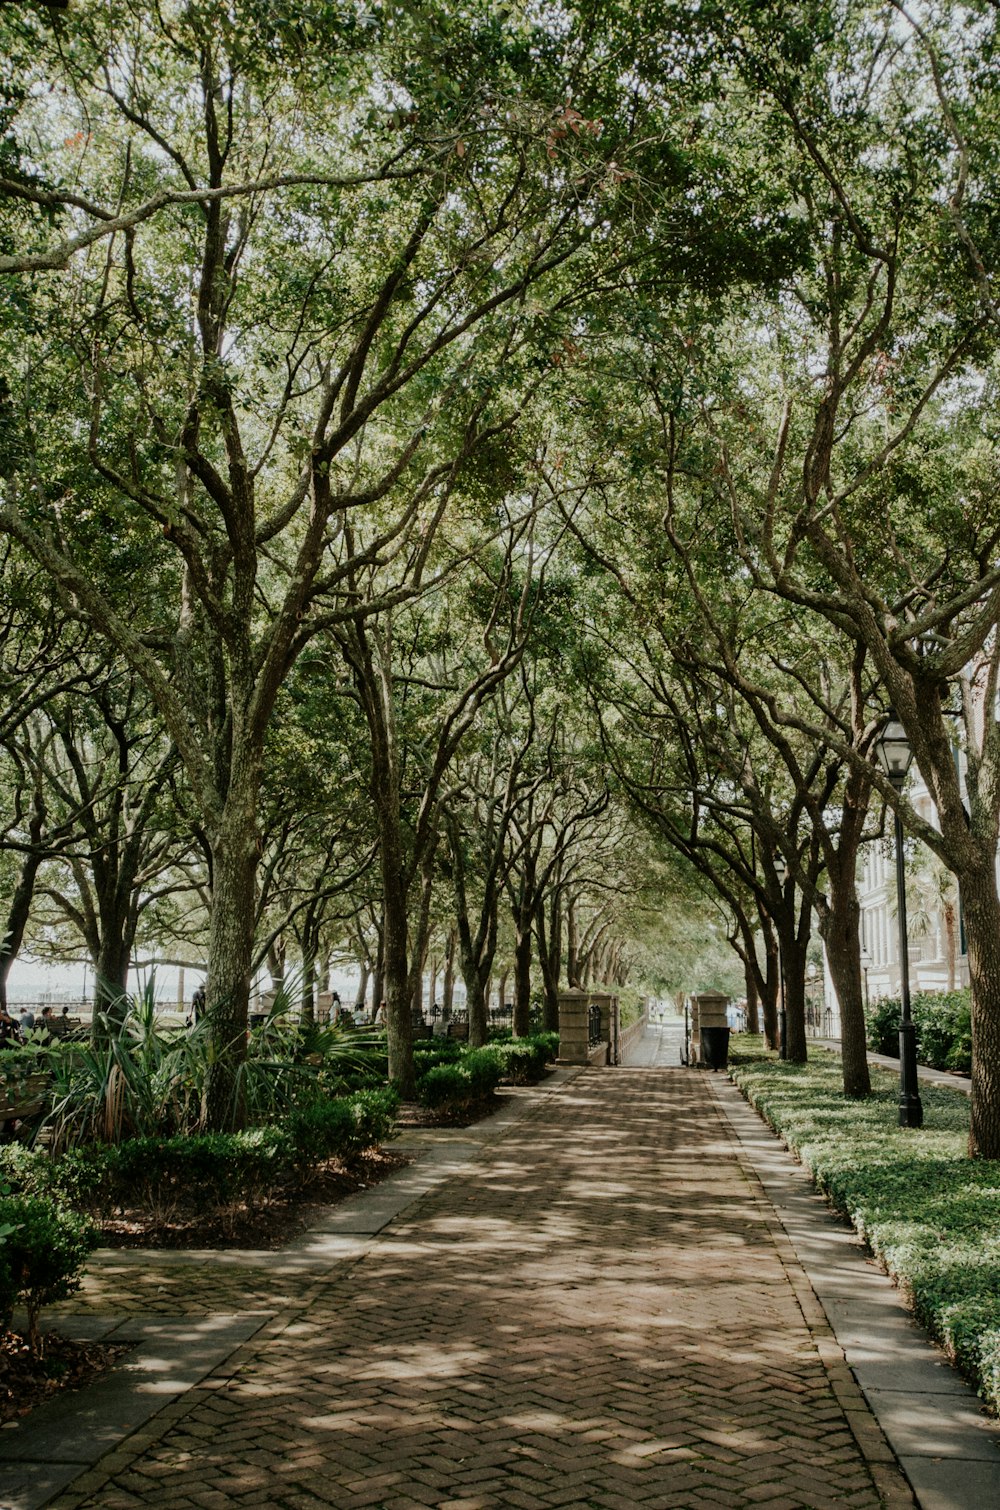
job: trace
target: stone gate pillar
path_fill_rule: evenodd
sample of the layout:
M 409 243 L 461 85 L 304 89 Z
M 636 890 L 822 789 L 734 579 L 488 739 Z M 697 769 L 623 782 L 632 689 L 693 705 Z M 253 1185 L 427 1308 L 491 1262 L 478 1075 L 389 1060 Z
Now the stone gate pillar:
M 560 1045 L 558 1063 L 585 1065 L 589 1064 L 589 1008 L 591 998 L 587 992 L 575 990 L 558 993 Z

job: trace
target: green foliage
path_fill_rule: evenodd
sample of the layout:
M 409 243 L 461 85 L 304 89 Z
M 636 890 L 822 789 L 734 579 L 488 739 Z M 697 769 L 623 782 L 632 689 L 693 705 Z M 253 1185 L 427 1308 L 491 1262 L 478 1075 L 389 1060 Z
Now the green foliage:
M 968 989 L 942 993 L 918 993 L 911 998 L 911 1015 L 914 1023 L 918 1060 L 929 1067 L 942 1070 L 951 1069 L 970 1074 L 972 1053 L 971 1016 L 971 996 Z M 901 1003 L 898 998 L 879 998 L 866 1009 L 867 1039 L 869 1047 L 876 1052 L 897 1057 Z
M 399 1097 L 392 1088 L 361 1091 L 349 1097 L 333 1100 L 318 1099 L 294 1113 L 287 1122 L 287 1132 L 293 1146 L 296 1162 L 301 1166 L 336 1156 L 348 1158 L 376 1144 L 391 1135 Z
M 966 1154 L 969 1118 L 968 1097 L 944 1087 L 922 1087 L 924 1129 L 901 1129 L 898 1125 L 898 1083 L 894 1075 L 875 1070 L 873 1095 L 863 1102 L 847 1101 L 842 1094 L 839 1064 L 834 1056 L 821 1053 L 806 1067 L 761 1060 L 735 1063 L 731 1074 L 746 1096 L 803 1161 L 821 1189 L 850 1220 L 912 1302 L 920 1320 L 942 1342 L 994 1410 L 1000 1409 L 1000 1171 L 994 1161 L 971 1161 Z
M 418 1078 L 416 1086 L 417 1097 L 421 1104 L 431 1109 L 441 1109 L 446 1108 L 455 1113 L 470 1106 L 474 1099 L 471 1075 L 458 1064 L 437 1064 Z
M 513 1084 L 534 1084 L 543 1078 L 548 1064 L 558 1052 L 559 1034 L 552 1031 L 517 1039 L 498 1038 L 478 1050 L 444 1040 L 440 1049 L 417 1051 L 417 1099 L 425 1106 L 458 1114 L 489 1097 L 501 1082 Z
M 38 1318 L 42 1306 L 67 1298 L 79 1288 L 83 1266 L 89 1253 L 96 1244 L 97 1233 L 89 1219 L 42 1196 L 32 1195 L 0 1196 L 0 1231 L 4 1233 L 0 1250 L 0 1317 L 8 1317 L 17 1301 L 27 1309 L 29 1343 L 32 1353 L 38 1353 Z
M 491 1046 L 502 1069 L 502 1080 L 514 1084 L 535 1084 L 543 1078 L 548 1064 L 558 1052 L 558 1034 L 549 1032 L 534 1035 Z
M 46 1067 L 53 1077 L 52 1107 L 46 1119 L 56 1151 L 96 1143 L 114 1144 L 130 1138 L 161 1138 L 200 1131 L 205 1079 L 219 1050 L 206 1019 L 190 1030 L 161 1023 L 150 991 L 128 1001 L 121 1022 L 105 1019 L 106 1034 L 96 1042 L 62 1043 L 10 1056 L 12 1072 L 22 1075 Z M 287 998 L 269 1016 L 265 1024 L 251 1033 L 248 1053 L 236 1085 L 252 1123 L 279 1121 L 322 1095 L 338 1095 L 384 1084 L 386 1072 L 384 1039 L 333 1028 L 300 1029 L 290 1016 Z
M 140 1206 L 164 1221 L 181 1211 L 188 1213 L 266 1203 L 296 1174 L 303 1176 L 317 1163 L 333 1157 L 349 1159 L 391 1135 L 399 1100 L 393 1090 L 384 1087 L 332 1100 L 319 1095 L 290 1114 L 282 1124 L 258 1127 L 234 1134 L 176 1134 L 169 1137 L 145 1136 L 110 1145 L 91 1144 L 54 1157 L 44 1150 L 9 1146 L 0 1151 L 0 1176 L 20 1199 L 57 1201 L 106 1215 L 118 1208 Z

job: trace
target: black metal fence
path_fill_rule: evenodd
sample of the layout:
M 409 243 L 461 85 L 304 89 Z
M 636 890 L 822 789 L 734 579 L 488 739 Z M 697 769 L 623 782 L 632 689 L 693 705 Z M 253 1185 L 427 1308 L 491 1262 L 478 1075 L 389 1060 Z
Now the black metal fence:
M 589 1008 L 588 1025 L 588 1036 L 589 1046 L 593 1047 L 602 1042 L 602 1026 L 600 1005 L 591 1004 Z

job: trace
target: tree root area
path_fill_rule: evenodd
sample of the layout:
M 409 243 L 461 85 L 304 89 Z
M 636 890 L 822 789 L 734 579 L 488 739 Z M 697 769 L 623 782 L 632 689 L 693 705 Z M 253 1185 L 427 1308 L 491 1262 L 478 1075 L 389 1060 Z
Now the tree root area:
M 58 1394 L 86 1385 L 130 1350 L 132 1343 L 76 1342 L 52 1332 L 44 1336 L 39 1356 L 31 1356 L 26 1338 L 11 1330 L 0 1330 L 0 1424 L 18 1420 L 37 1406 Z

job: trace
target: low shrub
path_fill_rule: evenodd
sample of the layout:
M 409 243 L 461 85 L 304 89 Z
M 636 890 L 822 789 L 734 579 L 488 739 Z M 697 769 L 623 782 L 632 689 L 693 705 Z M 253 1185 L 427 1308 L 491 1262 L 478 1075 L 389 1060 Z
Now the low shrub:
M 558 1048 L 558 1034 L 543 1033 L 527 1038 L 514 1040 L 503 1047 L 505 1078 L 514 1084 L 535 1084 L 544 1077 L 547 1065 L 555 1056 L 551 1040 L 555 1039 L 555 1053 Z
M 394 1090 L 383 1086 L 377 1090 L 360 1091 L 351 1096 L 332 1100 L 318 1100 L 295 1113 L 285 1125 L 296 1163 L 301 1167 L 332 1157 L 349 1157 L 374 1145 L 390 1134 L 398 1107 L 398 1095 Z
M 901 1006 L 899 999 L 881 997 L 869 1003 L 865 1011 L 867 1044 L 873 1052 L 898 1057 L 898 1032 L 900 1020 Z
M 949 992 L 919 992 L 911 998 L 911 1015 L 914 1022 L 918 1061 L 932 1068 L 960 1070 L 965 1073 L 971 1072 L 971 997 L 968 989 Z M 898 1034 L 901 1011 L 901 999 L 886 997 L 871 1003 L 866 1012 L 868 1046 L 875 1052 L 898 1058 Z
M 971 1074 L 971 992 L 966 990 L 941 993 L 920 993 L 912 999 L 911 1010 L 916 1030 L 919 1062 L 937 1069 L 956 1069 Z
M 290 1176 L 295 1163 L 294 1144 L 285 1128 L 256 1128 L 235 1134 L 178 1135 L 168 1138 L 136 1138 L 109 1147 L 80 1150 L 77 1157 L 94 1171 L 89 1202 L 104 1216 L 123 1208 L 138 1206 L 148 1210 L 157 1220 L 166 1221 L 182 1210 L 199 1212 L 241 1204 L 263 1205 Z
M 447 1107 L 456 1110 L 471 1105 L 474 1099 L 471 1074 L 465 1068 L 457 1064 L 436 1064 L 429 1069 L 417 1080 L 416 1089 L 417 1099 L 422 1105 L 435 1110 Z
M 467 1047 L 463 1040 L 440 1038 L 433 1041 L 428 1047 L 414 1048 L 414 1065 L 418 1076 L 437 1064 L 457 1062 Z
M 560 1041 L 559 1032 L 555 1030 L 543 1030 L 534 1035 L 537 1041 L 545 1045 L 549 1061 L 553 1061 L 558 1057 Z
M 894 1073 L 873 1069 L 874 1094 L 863 1101 L 848 1101 L 843 1097 L 839 1060 L 819 1051 L 806 1067 L 763 1060 L 732 1065 L 732 1076 L 751 1102 L 782 1136 L 812 1174 L 818 1186 L 849 1219 L 912 1302 L 919 1319 L 942 1342 L 996 1412 L 1000 1407 L 1000 1185 L 996 1164 L 967 1158 L 969 1098 L 946 1087 L 921 1086 L 925 1125 L 921 1130 L 898 1127 L 898 1080 Z
M 37 1354 L 39 1346 L 39 1314 L 43 1306 L 66 1298 L 79 1288 L 84 1264 L 97 1239 L 96 1230 L 89 1219 L 42 1196 L 8 1195 L 0 1197 L 0 1313 L 7 1324 L 16 1303 L 21 1301 L 28 1314 L 28 1339 L 31 1352 Z
M 467 1049 L 459 1062 L 460 1067 L 468 1074 L 471 1084 L 472 1094 L 475 1099 L 484 1099 L 493 1094 L 502 1077 L 504 1070 L 503 1050 L 498 1046 L 487 1046 L 478 1048 Z
M 142 1206 L 162 1222 L 182 1211 L 199 1213 L 215 1208 L 266 1204 L 297 1170 L 300 1175 L 312 1165 L 335 1156 L 348 1158 L 390 1136 L 399 1100 L 395 1092 L 383 1086 L 339 1099 L 316 1098 L 289 1115 L 281 1125 L 256 1128 L 233 1134 L 178 1134 L 171 1137 L 133 1138 L 117 1144 L 71 1149 L 57 1157 L 13 1145 L 0 1149 L 0 1177 L 17 1196 L 50 1198 L 106 1216 L 124 1207 Z

